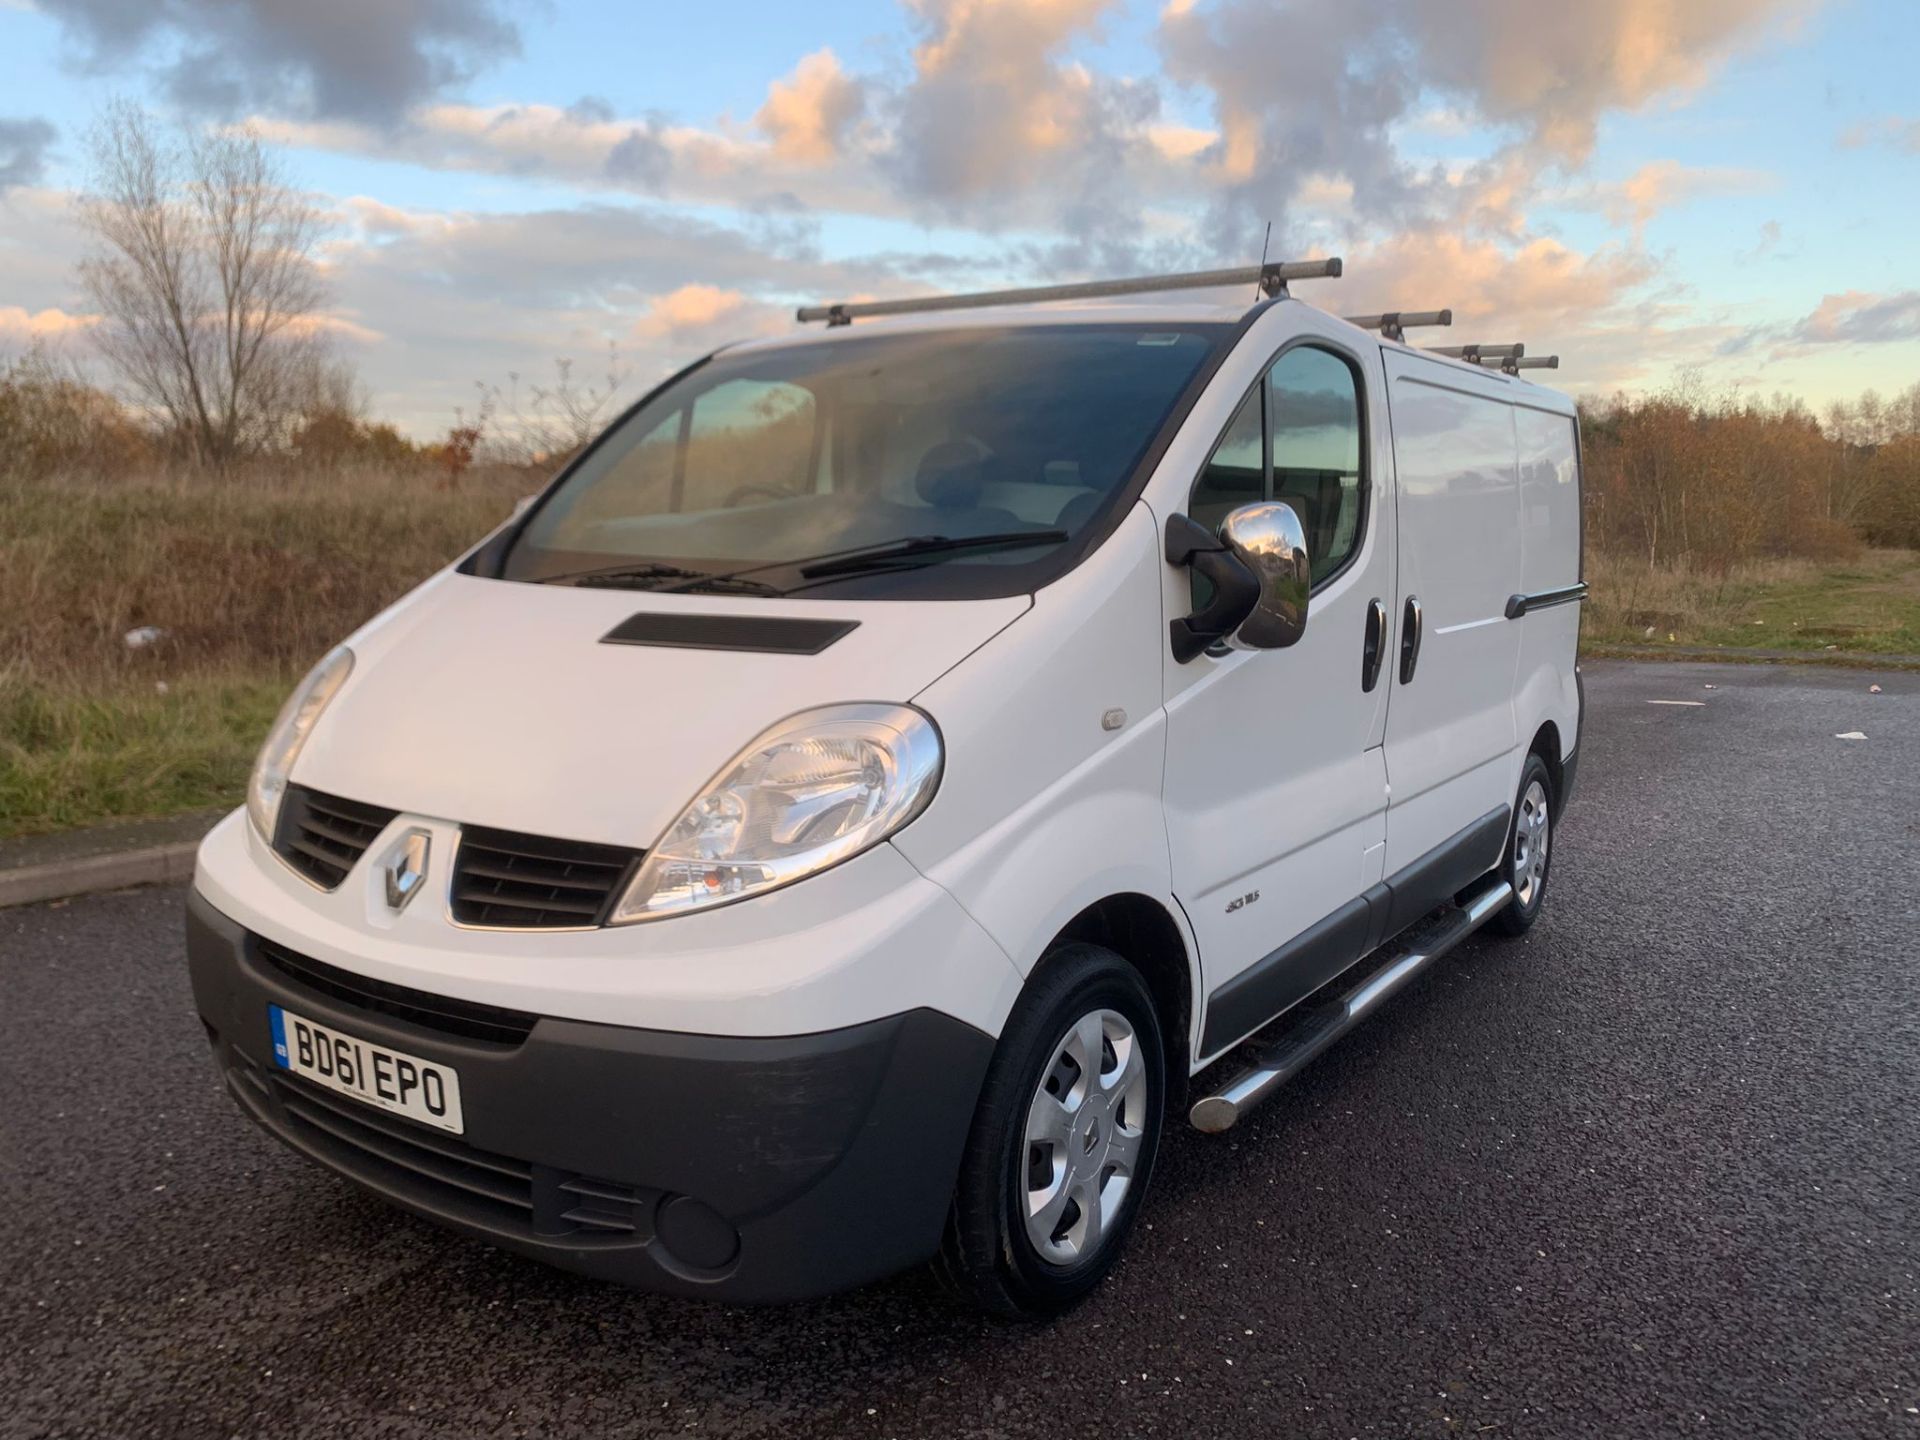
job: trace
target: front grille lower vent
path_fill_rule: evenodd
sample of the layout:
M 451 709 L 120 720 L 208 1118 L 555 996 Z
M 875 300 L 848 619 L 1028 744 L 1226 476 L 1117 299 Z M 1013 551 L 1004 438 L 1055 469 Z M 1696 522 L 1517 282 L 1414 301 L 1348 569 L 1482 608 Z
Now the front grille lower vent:
M 516 1046 L 527 1040 L 538 1018 L 533 1014 L 411 989 L 330 966 L 258 936 L 252 942 L 258 958 L 295 984 L 360 1012 L 395 1019 L 449 1036 Z
M 470 1145 L 461 1138 L 427 1128 L 342 1097 L 277 1070 L 264 1073 L 236 1049 L 229 1052 L 228 1071 L 241 1102 L 299 1148 L 375 1190 L 508 1239 L 560 1240 L 571 1246 L 617 1247 L 651 1242 L 661 1192 L 535 1164 Z
M 371 844 L 399 812 L 338 797 L 290 784 L 283 798 L 273 849 L 293 868 L 320 887 L 330 891 L 337 888 Z
M 461 924 L 510 929 L 589 928 L 603 923 L 643 855 L 637 850 L 466 826 L 456 855 L 451 898 L 452 917 Z

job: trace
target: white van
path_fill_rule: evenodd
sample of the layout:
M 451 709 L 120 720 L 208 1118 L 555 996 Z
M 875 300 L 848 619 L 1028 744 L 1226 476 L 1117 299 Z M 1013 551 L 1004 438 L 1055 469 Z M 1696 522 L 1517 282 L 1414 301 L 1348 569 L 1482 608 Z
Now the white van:
M 791 1300 L 861 1283 L 930 1259 L 961 1293 L 1005 1314 L 1058 1311 L 1097 1283 L 1135 1222 L 1166 1124 L 1220 1131 L 1427 963 L 1484 922 L 1517 934 L 1538 916 L 1579 739 L 1580 473 L 1572 404 L 1511 374 L 1410 347 L 1285 296 L 1282 280 L 1312 267 L 1268 266 L 1243 275 L 1281 293 L 1246 308 L 1188 303 L 834 306 L 827 329 L 721 350 L 649 393 L 499 532 L 351 636 L 300 684 L 264 745 L 245 804 L 205 839 L 187 909 L 192 987 L 228 1087 L 249 1116 L 291 1146 L 406 1209 L 528 1256 L 649 1289 L 743 1301 Z M 924 312 L 850 325 L 863 309 Z

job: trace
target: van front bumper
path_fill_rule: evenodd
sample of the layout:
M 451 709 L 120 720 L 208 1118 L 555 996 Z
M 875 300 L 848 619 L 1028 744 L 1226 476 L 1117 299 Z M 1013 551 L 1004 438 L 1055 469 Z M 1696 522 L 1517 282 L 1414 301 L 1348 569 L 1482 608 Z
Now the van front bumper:
M 325 967 L 296 974 L 194 889 L 187 901 L 188 958 L 194 997 L 230 1093 L 251 1118 L 287 1144 L 403 1208 L 525 1256 L 644 1289 L 746 1302 L 801 1299 L 869 1282 L 929 1258 L 936 1250 L 993 1041 L 978 1028 L 926 1008 L 835 1030 L 789 1037 L 696 1035 L 537 1017 L 520 1041 L 473 1039 L 399 1014 L 419 1016 L 376 984 L 367 994 L 328 980 L 357 980 Z M 348 1034 L 447 1066 L 458 1072 L 466 1130 L 455 1137 L 329 1092 L 275 1067 L 267 1006 L 274 1003 Z

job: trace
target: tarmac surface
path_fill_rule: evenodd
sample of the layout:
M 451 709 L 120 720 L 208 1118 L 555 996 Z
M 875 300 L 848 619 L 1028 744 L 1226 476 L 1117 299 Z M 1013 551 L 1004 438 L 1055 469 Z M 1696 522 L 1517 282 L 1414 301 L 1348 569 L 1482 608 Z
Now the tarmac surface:
M 745 1311 L 632 1294 L 510 1257 L 398 1213 L 279 1146 L 243 1119 L 216 1079 L 185 982 L 178 889 L 116 894 L 0 912 L 0 1436 L 1107 1436 L 1920 1436 L 1920 676 L 1845 670 L 1591 663 L 1579 785 L 1556 840 L 1547 914 L 1520 942 L 1477 937 L 1225 1137 L 1171 1128 L 1143 1221 L 1116 1275 L 1077 1312 L 1040 1328 L 991 1323 L 952 1307 L 923 1273 L 805 1307 Z

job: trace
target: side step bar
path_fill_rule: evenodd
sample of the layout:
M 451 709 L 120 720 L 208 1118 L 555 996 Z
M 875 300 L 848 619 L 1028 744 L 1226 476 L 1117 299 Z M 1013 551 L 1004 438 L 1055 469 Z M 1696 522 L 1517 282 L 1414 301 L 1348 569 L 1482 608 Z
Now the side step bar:
M 1303 1007 L 1284 1033 L 1258 1053 L 1257 1062 L 1223 1087 L 1194 1102 L 1189 1121 L 1200 1131 L 1217 1134 L 1230 1128 L 1243 1114 L 1269 1097 L 1322 1052 L 1410 982 L 1423 969 L 1456 947 L 1513 899 L 1512 887 L 1500 880 L 1465 905 L 1447 910 L 1411 933 L 1400 956 L 1368 971 L 1362 980 L 1343 995 Z

